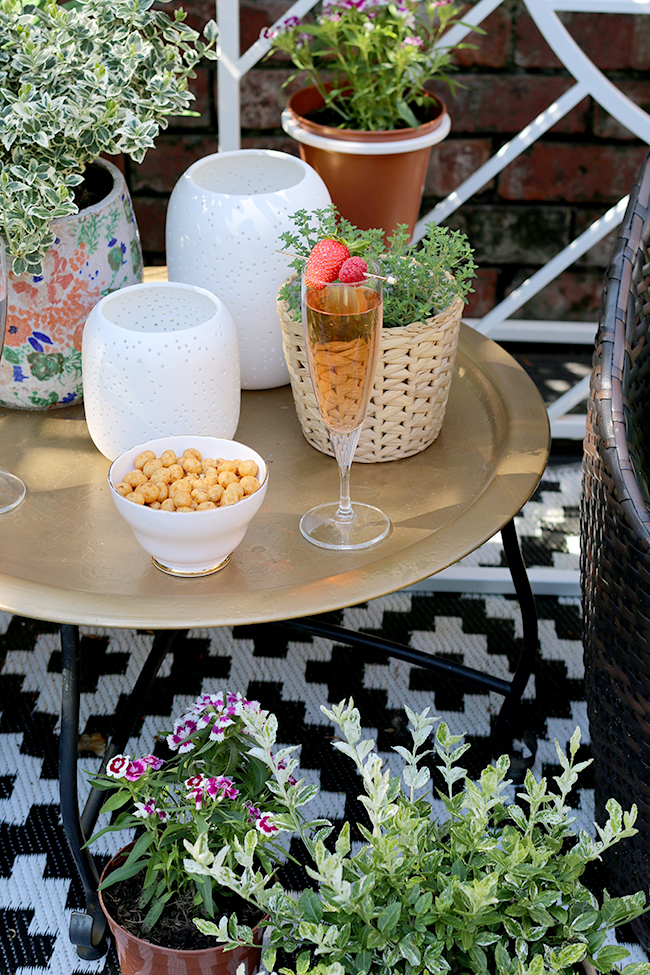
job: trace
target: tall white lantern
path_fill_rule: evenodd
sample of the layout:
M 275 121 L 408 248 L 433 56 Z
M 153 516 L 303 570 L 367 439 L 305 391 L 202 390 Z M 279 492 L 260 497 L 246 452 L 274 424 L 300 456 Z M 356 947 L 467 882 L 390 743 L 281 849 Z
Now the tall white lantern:
M 277 291 L 290 272 L 292 257 L 281 253 L 280 233 L 294 227 L 289 217 L 300 209 L 313 210 L 327 207 L 332 201 L 324 182 L 312 168 L 297 157 L 273 150 L 240 150 L 207 156 L 190 166 L 175 186 L 168 205 L 166 228 L 166 249 L 169 279 L 207 288 L 222 298 L 233 316 L 239 338 L 242 388 L 263 389 L 288 384 L 289 376 L 282 349 L 282 333 L 276 309 Z

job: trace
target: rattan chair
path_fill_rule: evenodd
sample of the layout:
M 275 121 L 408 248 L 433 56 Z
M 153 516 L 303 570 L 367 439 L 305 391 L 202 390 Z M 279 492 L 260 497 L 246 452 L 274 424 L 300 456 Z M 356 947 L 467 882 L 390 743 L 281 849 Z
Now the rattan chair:
M 606 859 L 605 879 L 613 893 L 629 893 L 650 887 L 650 500 L 647 489 L 650 472 L 650 224 L 650 157 L 648 153 L 630 200 L 606 279 L 593 363 L 584 450 L 581 510 L 581 574 L 586 692 L 594 766 L 597 817 L 601 819 L 605 801 L 613 796 L 627 808 L 635 802 L 639 809 L 638 836 L 624 842 Z M 634 930 L 647 951 L 650 947 L 650 919 L 637 920 Z

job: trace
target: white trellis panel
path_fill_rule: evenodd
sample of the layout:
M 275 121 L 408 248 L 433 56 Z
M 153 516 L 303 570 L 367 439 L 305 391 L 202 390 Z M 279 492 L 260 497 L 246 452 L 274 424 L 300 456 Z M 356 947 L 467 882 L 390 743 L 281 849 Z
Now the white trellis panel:
M 650 14 L 650 0 L 522 0 L 544 38 L 576 82 L 563 95 L 552 103 L 417 223 L 413 240 L 420 240 L 429 221 L 440 222 L 448 217 L 588 95 L 641 140 L 650 145 L 650 117 L 608 80 L 585 54 L 559 19 L 558 11 L 609 14 Z M 530 299 L 621 223 L 627 203 L 626 196 L 481 319 L 467 319 L 468 323 L 494 340 L 540 343 L 593 344 L 596 323 L 532 321 L 512 317 Z M 261 38 L 240 57 L 239 0 L 216 0 L 219 29 L 218 98 L 219 145 L 221 152 L 240 148 L 240 107 L 239 88 L 242 77 L 269 51 L 270 43 Z M 584 416 L 568 412 L 585 399 L 588 388 L 588 376 L 559 397 L 548 409 L 553 436 L 558 438 L 583 439 L 585 426 Z M 465 25 L 479 26 L 504 0 L 480 0 L 464 16 Z M 282 17 L 303 17 L 318 0 L 298 0 Z M 456 25 L 444 37 L 445 45 L 455 45 L 469 33 L 470 26 Z M 574 594 L 576 581 L 559 583 L 558 591 Z M 472 581 L 467 577 L 457 585 L 450 579 L 453 588 L 466 588 Z M 484 571 L 478 568 L 476 586 L 480 588 L 479 578 Z M 545 583 L 539 580 L 540 591 L 548 591 Z

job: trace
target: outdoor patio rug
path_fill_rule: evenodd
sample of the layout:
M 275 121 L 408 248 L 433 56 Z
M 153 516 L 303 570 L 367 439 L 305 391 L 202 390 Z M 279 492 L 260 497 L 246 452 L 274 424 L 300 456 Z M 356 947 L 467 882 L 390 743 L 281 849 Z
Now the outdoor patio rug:
M 472 766 L 476 769 L 489 759 L 489 722 L 501 699 L 497 695 L 471 693 L 407 664 L 342 647 L 321 639 L 307 640 L 286 628 L 244 627 L 190 631 L 179 652 L 166 658 L 150 694 L 138 738 L 129 744 L 130 755 L 149 752 L 154 734 L 203 690 L 225 686 L 242 690 L 279 715 L 282 741 L 302 744 L 302 767 L 309 780 L 321 782 L 320 806 L 310 811 L 338 820 L 359 818 L 356 777 L 333 763 L 329 728 L 318 705 L 353 696 L 361 711 L 365 728 L 388 759 L 405 726 L 404 703 L 417 710 L 428 706 L 471 741 Z M 0 613 L 0 975 L 73 975 L 84 972 L 118 973 L 114 950 L 98 963 L 81 963 L 67 938 L 69 913 L 84 904 L 59 821 L 57 765 L 61 664 L 57 627 Z M 443 655 L 506 678 L 517 655 L 522 629 L 516 599 L 466 594 L 421 594 L 402 592 L 329 616 L 344 626 L 382 633 L 392 639 Z M 573 598 L 538 597 L 541 653 L 518 714 L 518 732 L 537 736 L 536 774 L 556 773 L 554 738 L 565 746 L 576 725 L 582 726 L 584 756 L 589 754 L 589 734 L 584 700 L 579 600 Z M 83 676 L 80 732 L 91 747 L 110 733 L 111 718 L 133 682 L 152 642 L 151 633 L 83 628 Z M 517 523 L 527 564 L 577 568 L 579 463 L 550 466 L 541 485 Z M 591 829 L 594 814 L 592 785 L 588 770 L 576 795 L 576 825 Z M 126 842 L 126 836 L 111 834 L 93 847 L 100 864 Z M 474 564 L 499 565 L 500 546 L 494 541 L 472 556 Z M 81 752 L 80 767 L 97 769 L 100 759 L 88 750 Z

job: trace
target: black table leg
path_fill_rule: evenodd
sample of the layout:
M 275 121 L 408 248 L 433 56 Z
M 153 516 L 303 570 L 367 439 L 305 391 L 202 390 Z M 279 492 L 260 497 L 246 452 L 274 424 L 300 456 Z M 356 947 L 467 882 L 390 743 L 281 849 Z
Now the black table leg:
M 474 669 L 401 644 L 368 634 L 347 629 L 316 617 L 305 617 L 269 625 L 293 628 L 347 645 L 382 651 L 388 655 L 436 672 L 465 684 L 502 695 L 504 699 L 492 731 L 493 753 L 495 757 L 507 751 L 510 744 L 507 735 L 533 667 L 538 646 L 538 627 L 535 603 L 516 535 L 513 519 L 502 530 L 502 539 L 509 568 L 522 613 L 523 625 L 523 637 L 522 650 L 512 680 L 507 681 Z
M 62 695 L 59 764 L 60 799 L 63 828 L 83 886 L 86 903 L 86 913 L 73 912 L 70 924 L 70 940 L 76 945 L 79 956 L 88 961 L 103 957 L 107 950 L 106 931 L 106 920 L 99 903 L 97 892 L 99 876 L 89 851 L 83 848 L 86 838 L 83 833 L 79 814 L 77 782 L 77 759 L 79 728 L 79 633 L 77 625 L 61 625 L 62 668 Z
M 497 756 L 508 750 L 509 741 L 506 734 L 510 727 L 533 669 L 539 645 L 538 620 L 535 601 L 522 556 L 513 519 L 500 531 L 508 565 L 520 606 L 523 629 L 522 651 L 513 676 L 496 720 L 493 732 L 494 752 Z
M 77 764 L 80 690 L 79 685 L 79 633 L 77 625 L 61 625 L 62 666 L 63 670 L 59 767 L 61 812 L 64 831 L 83 886 L 86 902 L 86 912 L 73 912 L 70 924 L 70 941 L 77 946 L 77 954 L 85 960 L 93 960 L 103 957 L 107 950 L 106 923 L 97 894 L 99 875 L 89 850 L 83 847 L 92 832 L 101 806 L 107 797 L 106 793 L 92 788 L 82 815 L 79 811 L 77 783 Z M 160 631 L 155 637 L 149 655 L 116 723 L 114 733 L 107 747 L 105 761 L 124 750 L 138 723 L 147 692 L 165 657 L 182 631 Z

